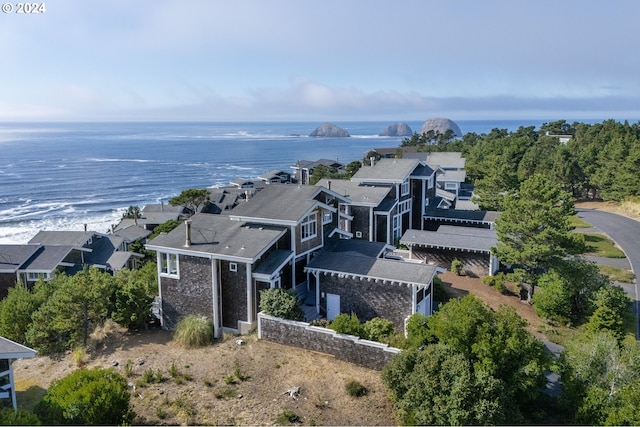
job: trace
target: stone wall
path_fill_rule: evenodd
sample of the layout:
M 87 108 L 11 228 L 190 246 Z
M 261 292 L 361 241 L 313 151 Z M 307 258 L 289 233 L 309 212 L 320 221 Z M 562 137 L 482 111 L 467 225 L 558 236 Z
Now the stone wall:
M 400 350 L 381 343 L 365 340 L 349 335 L 339 334 L 330 329 L 312 326 L 307 323 L 282 319 L 258 313 L 258 337 L 269 341 L 333 355 L 339 359 L 372 369 L 381 370 Z

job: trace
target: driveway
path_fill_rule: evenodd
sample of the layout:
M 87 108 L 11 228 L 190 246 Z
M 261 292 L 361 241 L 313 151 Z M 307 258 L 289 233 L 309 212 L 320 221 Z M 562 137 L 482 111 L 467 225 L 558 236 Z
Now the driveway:
M 609 236 L 625 253 L 629 262 L 631 270 L 635 273 L 640 271 L 640 222 L 626 217 L 607 212 L 590 209 L 577 209 L 577 216 L 592 224 L 595 228 Z M 634 284 L 619 284 L 635 302 L 633 308 L 636 315 L 636 338 L 640 338 L 640 306 L 638 283 L 637 277 Z

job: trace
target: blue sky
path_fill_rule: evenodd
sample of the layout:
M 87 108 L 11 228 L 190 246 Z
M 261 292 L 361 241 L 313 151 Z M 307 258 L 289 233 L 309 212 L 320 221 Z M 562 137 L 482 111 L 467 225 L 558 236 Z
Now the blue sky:
M 365 0 L 224 0 L 47 0 L 44 15 L 0 13 L 0 121 L 51 120 L 184 120 L 230 121 L 311 120 L 423 120 L 437 115 L 459 120 L 478 119 L 542 118 L 639 120 L 640 116 L 640 57 L 637 44 L 640 39 L 640 0 L 564 0 L 466 0 Z

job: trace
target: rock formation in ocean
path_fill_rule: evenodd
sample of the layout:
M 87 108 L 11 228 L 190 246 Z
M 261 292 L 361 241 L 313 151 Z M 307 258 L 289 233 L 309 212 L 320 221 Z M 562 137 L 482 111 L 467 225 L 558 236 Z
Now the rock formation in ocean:
M 312 132 L 309 136 L 312 137 L 351 137 L 348 131 L 340 127 L 330 123 L 326 122 L 321 125 Z
M 431 118 L 426 120 L 422 126 L 420 132 L 421 134 L 426 133 L 431 130 L 437 133 L 444 134 L 447 130 L 451 129 L 453 131 L 454 137 L 462 137 L 462 133 L 460 129 L 456 123 L 449 119 L 445 118 Z
M 405 123 L 395 123 L 388 126 L 380 132 L 379 136 L 412 136 L 413 132 L 411 128 Z

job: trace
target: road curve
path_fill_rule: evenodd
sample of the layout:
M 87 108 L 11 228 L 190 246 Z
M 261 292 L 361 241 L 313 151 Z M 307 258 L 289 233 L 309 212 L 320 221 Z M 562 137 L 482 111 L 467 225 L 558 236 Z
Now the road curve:
M 582 209 L 576 209 L 578 217 L 583 219 L 594 226 L 595 228 L 609 236 L 625 253 L 634 273 L 640 271 L 640 222 L 630 218 L 607 212 L 591 209 Z M 636 338 L 640 339 L 640 302 L 638 284 L 638 279 L 636 278 L 635 283 L 630 285 L 626 284 L 620 284 L 634 301 L 634 311 L 636 315 Z

